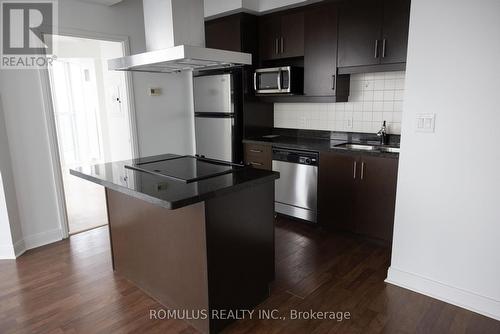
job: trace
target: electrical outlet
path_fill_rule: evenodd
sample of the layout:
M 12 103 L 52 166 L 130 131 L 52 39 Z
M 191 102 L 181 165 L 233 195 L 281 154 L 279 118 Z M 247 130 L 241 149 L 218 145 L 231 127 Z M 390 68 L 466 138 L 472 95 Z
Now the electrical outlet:
M 298 120 L 299 122 L 299 127 L 302 128 L 306 128 L 307 126 L 307 118 L 304 116 L 300 116 Z
M 351 118 L 349 119 L 347 119 L 346 122 L 346 129 L 352 129 L 353 127 L 353 119 Z
M 149 96 L 160 96 L 161 94 L 161 89 L 159 88 L 149 88 Z

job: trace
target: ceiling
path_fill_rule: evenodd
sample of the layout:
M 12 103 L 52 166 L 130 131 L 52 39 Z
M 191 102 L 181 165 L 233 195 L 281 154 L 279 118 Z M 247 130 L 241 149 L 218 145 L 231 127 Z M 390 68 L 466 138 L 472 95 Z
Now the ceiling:
M 79 0 L 79 1 L 98 4 L 109 6 L 116 4 L 124 0 Z
M 232 1 L 224 0 L 205 0 L 205 17 L 211 18 L 234 12 L 241 12 L 241 11 L 259 14 L 270 12 L 275 10 L 299 6 L 305 5 L 310 3 L 322 1 L 323 0 L 230 0 Z
M 284 8 L 304 5 L 309 3 L 321 1 L 322 0 L 204 0 L 205 4 L 205 17 L 215 17 L 234 12 L 241 12 L 241 11 L 259 14 L 269 12 L 275 10 Z M 79 0 L 79 1 L 111 6 L 124 0 Z

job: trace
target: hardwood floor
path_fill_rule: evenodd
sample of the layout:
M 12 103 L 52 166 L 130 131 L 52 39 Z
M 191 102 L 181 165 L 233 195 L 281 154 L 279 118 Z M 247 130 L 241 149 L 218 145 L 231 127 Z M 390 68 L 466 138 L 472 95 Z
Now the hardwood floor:
M 351 236 L 326 232 L 306 225 L 279 218 L 276 231 L 276 280 L 273 285 L 271 297 L 258 309 L 278 309 L 281 315 L 288 315 L 291 309 L 302 310 L 350 312 L 352 319 L 339 322 L 334 320 L 241 320 L 224 329 L 224 333 L 500 333 L 500 322 L 482 316 L 436 300 L 383 282 L 390 259 L 389 250 Z M 0 261 L 0 333 L 196 333 L 195 329 L 180 320 L 149 320 L 149 311 L 163 308 L 129 282 L 112 272 L 107 226 L 76 235 L 67 240 L 29 251 L 15 261 Z

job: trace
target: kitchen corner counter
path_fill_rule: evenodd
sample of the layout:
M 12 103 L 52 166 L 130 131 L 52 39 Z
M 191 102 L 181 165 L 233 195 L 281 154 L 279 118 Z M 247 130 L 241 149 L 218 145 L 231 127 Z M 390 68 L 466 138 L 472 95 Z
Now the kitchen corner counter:
M 399 158 L 399 153 L 384 152 L 375 150 L 371 151 L 352 149 L 338 146 L 346 143 L 365 144 L 379 146 L 380 144 L 372 141 L 364 140 L 349 140 L 339 139 L 317 138 L 312 138 L 295 136 L 279 135 L 270 139 L 268 136 L 255 137 L 251 137 L 243 139 L 243 143 L 266 145 L 277 147 L 290 149 L 305 150 L 321 152 L 325 152 L 332 151 L 336 152 L 355 153 L 397 159 Z M 387 147 L 395 147 L 391 145 L 387 145 Z
M 144 158 L 79 167 L 70 170 L 71 174 L 111 189 L 125 194 L 168 209 L 176 209 L 193 204 L 215 197 L 256 185 L 272 181 L 279 178 L 279 173 L 246 167 L 238 167 L 234 172 L 190 183 L 181 182 L 164 177 L 126 168 L 124 166 L 140 163 L 144 163 L 177 157 L 179 155 L 167 154 Z

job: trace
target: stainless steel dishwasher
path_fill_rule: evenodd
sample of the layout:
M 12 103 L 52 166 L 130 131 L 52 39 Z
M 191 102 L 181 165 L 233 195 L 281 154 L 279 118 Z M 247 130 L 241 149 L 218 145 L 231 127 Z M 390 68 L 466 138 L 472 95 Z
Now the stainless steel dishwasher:
M 317 223 L 317 194 L 318 172 L 318 153 L 314 152 L 274 148 L 272 166 L 274 171 L 280 172 L 280 179 L 276 180 L 275 189 L 275 212 L 280 213 L 314 223 Z

